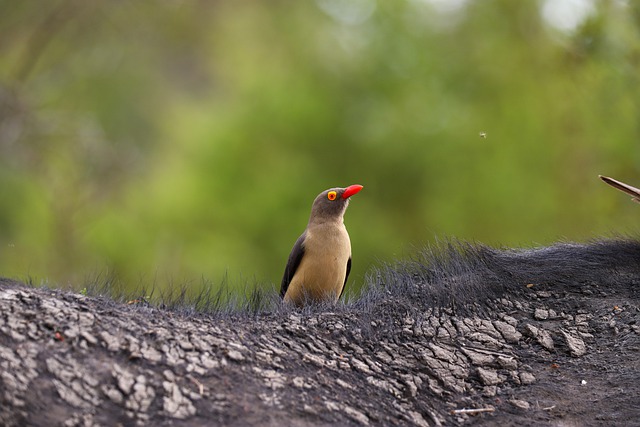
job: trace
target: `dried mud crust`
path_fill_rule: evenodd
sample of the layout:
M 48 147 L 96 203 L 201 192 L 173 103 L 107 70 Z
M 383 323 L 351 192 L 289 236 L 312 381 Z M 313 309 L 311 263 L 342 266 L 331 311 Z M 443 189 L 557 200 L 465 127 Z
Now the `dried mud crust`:
M 137 307 L 65 292 L 31 288 L 8 280 L 0 280 L 0 424 L 8 426 L 177 425 L 416 425 L 420 426 L 449 425 L 640 425 L 640 371 L 639 290 L 637 276 L 606 285 L 594 282 L 547 284 L 523 282 L 480 305 L 474 303 L 460 309 L 427 307 L 396 292 L 377 298 L 374 304 L 304 312 L 281 310 L 253 317 L 248 315 L 219 316 L 187 315 L 146 307 Z

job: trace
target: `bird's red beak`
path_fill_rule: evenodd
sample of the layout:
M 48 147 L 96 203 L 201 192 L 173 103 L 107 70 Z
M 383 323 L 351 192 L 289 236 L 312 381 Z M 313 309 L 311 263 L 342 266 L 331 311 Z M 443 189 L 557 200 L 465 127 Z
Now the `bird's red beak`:
M 364 187 L 361 185 L 350 185 L 350 186 L 346 188 L 342 196 L 343 199 L 347 199 L 353 195 L 354 195 L 360 191 Z

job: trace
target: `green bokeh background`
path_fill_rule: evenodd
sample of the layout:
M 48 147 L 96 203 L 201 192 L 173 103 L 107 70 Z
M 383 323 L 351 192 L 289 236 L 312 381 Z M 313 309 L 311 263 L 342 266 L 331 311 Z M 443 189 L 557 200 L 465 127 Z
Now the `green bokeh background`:
M 354 254 L 352 289 L 357 289 L 372 266 L 411 254 L 415 248 L 446 236 L 505 246 L 532 246 L 564 239 L 583 240 L 615 232 L 634 233 L 640 218 L 640 207 L 596 179 L 599 173 L 640 185 L 640 2 L 616 0 L 589 1 L 591 12 L 574 29 L 562 30 L 550 24 L 542 12 L 547 2 L 531 0 L 403 1 L 348 0 L 286 1 L 0 1 L 0 275 L 81 288 L 90 277 L 109 273 L 134 286 L 149 280 L 160 286 L 205 278 L 215 282 L 228 275 L 232 284 L 255 283 L 278 286 L 288 252 L 307 222 L 311 201 L 325 188 L 360 183 L 366 188 L 354 197 L 346 217 Z

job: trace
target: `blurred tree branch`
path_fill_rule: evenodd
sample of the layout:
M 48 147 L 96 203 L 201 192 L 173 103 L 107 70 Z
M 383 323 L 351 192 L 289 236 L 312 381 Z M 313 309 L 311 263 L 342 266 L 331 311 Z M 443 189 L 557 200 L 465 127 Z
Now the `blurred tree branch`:
M 71 0 L 64 0 L 52 6 L 52 8 L 35 28 L 29 39 L 21 60 L 18 63 L 14 76 L 15 80 L 19 82 L 23 82 L 28 79 L 38 61 L 50 43 L 64 28 L 66 24 L 79 14 L 82 8 L 86 6 L 87 2 Z

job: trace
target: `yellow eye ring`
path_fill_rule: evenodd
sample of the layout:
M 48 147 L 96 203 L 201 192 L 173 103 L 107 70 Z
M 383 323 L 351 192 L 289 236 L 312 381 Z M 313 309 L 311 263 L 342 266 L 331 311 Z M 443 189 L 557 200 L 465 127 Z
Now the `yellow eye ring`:
M 337 195 L 338 194 L 334 191 L 330 191 L 327 195 L 327 197 L 330 201 L 334 201 L 336 199 Z

